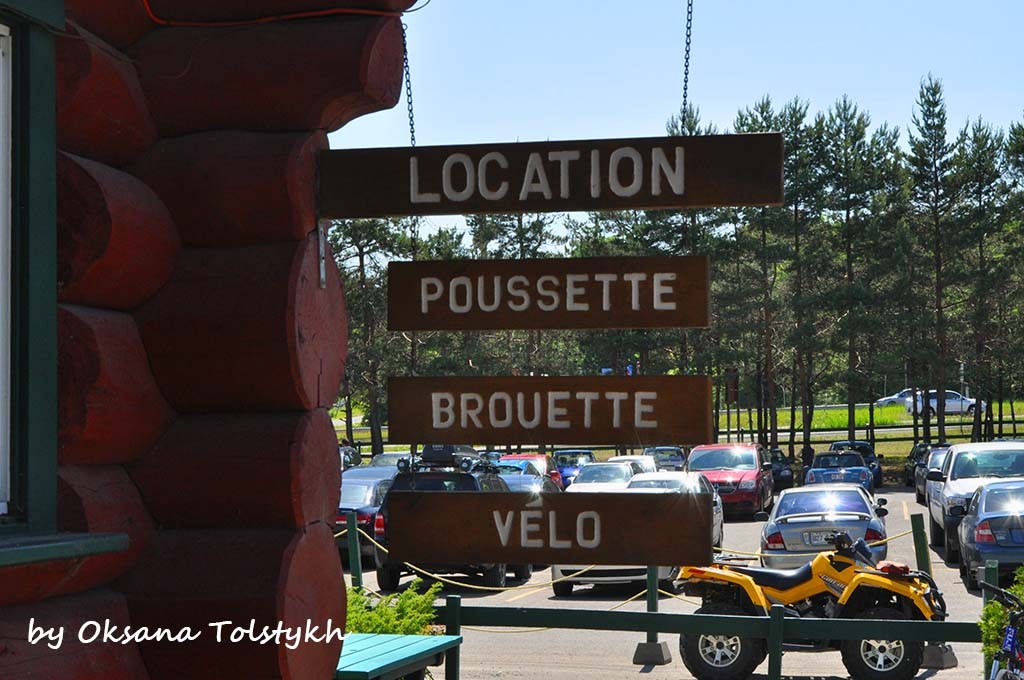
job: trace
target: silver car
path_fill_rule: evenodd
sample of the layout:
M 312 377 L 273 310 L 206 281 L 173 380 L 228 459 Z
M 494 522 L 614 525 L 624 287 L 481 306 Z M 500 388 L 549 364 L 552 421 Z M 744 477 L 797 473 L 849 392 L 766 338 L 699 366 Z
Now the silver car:
M 855 484 L 822 484 L 783 490 L 780 494 L 770 516 L 761 512 L 754 518 L 766 522 L 761 536 L 761 562 L 765 567 L 783 569 L 798 568 L 809 562 L 820 551 L 832 549 L 826 539 L 833 534 L 845 530 L 853 539 L 864 538 L 869 545 L 886 538 L 884 518 L 888 512 L 883 506 L 886 501 L 880 498 L 873 502 L 865 490 Z M 887 548 L 885 543 L 870 548 L 877 562 L 886 558 Z

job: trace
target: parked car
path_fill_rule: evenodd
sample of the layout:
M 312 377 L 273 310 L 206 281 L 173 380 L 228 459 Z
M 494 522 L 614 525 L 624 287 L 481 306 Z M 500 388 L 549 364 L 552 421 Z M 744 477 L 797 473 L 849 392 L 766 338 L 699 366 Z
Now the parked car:
M 609 458 L 607 462 L 629 462 L 636 463 L 644 473 L 653 473 L 659 471 L 656 462 L 652 456 L 642 455 L 627 455 L 623 456 L 614 456 Z
M 343 471 L 341 477 L 341 491 L 335 528 L 335 533 L 342 531 L 347 527 L 346 513 L 356 512 L 357 527 L 372 536 L 375 517 L 390 485 L 398 471 L 396 467 L 383 467 L 363 466 L 350 468 Z M 373 556 L 374 546 L 368 541 L 360 539 L 361 554 L 365 556 Z M 347 549 L 341 552 L 347 557 Z
M 658 470 L 683 471 L 685 466 L 686 453 L 681 447 L 673 446 L 657 446 L 645 448 L 642 454 L 653 456 Z
M 943 482 L 939 481 L 929 480 L 927 476 L 929 471 L 936 470 L 941 470 L 945 460 L 950 450 L 939 448 L 932 451 L 929 455 L 924 474 L 925 478 L 924 504 L 926 508 L 930 506 L 930 499 L 935 492 L 942 486 Z
M 948 448 L 952 445 L 946 442 L 936 443 L 922 441 L 917 443 L 912 446 L 904 462 L 904 483 L 908 486 L 914 486 L 918 469 L 925 468 L 929 454 L 934 448 Z
M 913 388 L 906 388 L 892 395 L 880 398 L 874 402 L 876 407 L 881 407 L 895 405 L 903 406 L 905 400 L 911 397 L 913 393 Z
M 509 461 L 499 462 L 494 466 L 494 470 L 506 482 L 511 492 L 552 493 L 562 492 L 549 478 L 541 474 L 533 461 L 525 460 Z
M 634 462 L 595 462 L 582 467 L 573 483 L 566 491 L 571 492 L 583 492 L 624 490 L 634 475 L 642 472 Z
M 915 456 L 924 454 L 919 463 L 915 462 L 912 473 L 912 485 L 915 491 L 915 499 L 918 504 L 926 505 L 927 483 L 927 472 L 931 469 L 940 469 L 946 454 L 951 444 L 945 443 L 930 444 L 926 443 L 922 448 L 922 452 L 911 452 Z
M 755 513 L 769 508 L 773 501 L 773 482 L 770 462 L 764 449 L 756 444 L 736 443 L 732 444 L 712 444 L 696 446 L 689 453 L 686 463 L 686 471 L 702 472 L 717 490 L 727 512 L 740 511 Z
M 770 461 L 772 465 L 772 473 L 774 490 L 777 491 L 793 487 L 795 483 L 795 475 L 793 467 L 795 463 L 795 457 L 787 457 L 782 450 L 777 448 L 770 451 Z
M 536 462 L 539 470 L 561 489 L 565 488 L 564 481 L 560 472 L 551 455 L 538 453 L 521 453 L 517 454 L 507 454 L 502 456 L 498 461 L 515 460 L 532 460 Z
M 575 480 L 580 468 L 584 465 L 595 462 L 597 460 L 593 452 L 588 449 L 562 449 L 555 451 L 552 455 L 553 459 L 562 479 L 564 487 L 568 487 Z
M 450 465 L 446 466 L 439 464 L 444 462 L 440 456 L 433 456 L 430 465 L 413 472 L 398 472 L 376 515 L 374 525 L 375 540 L 386 548 L 389 518 L 388 503 L 391 493 L 395 491 L 412 491 L 425 494 L 462 491 L 508 493 L 510 488 L 499 475 L 487 471 L 471 473 L 458 470 L 458 458 L 450 456 Z M 492 587 L 505 587 L 508 566 L 504 564 L 467 564 L 457 565 L 441 563 L 416 565 L 432 573 L 458 573 L 472 575 L 482 575 L 484 585 Z M 384 592 L 397 590 L 400 579 L 406 568 L 401 562 L 393 561 L 388 553 L 375 548 L 376 573 L 379 589 Z M 516 565 L 511 567 L 516 578 L 527 578 L 532 569 L 529 565 Z M 437 556 L 443 559 L 443 550 Z
M 848 484 L 822 484 L 789 489 L 781 492 L 771 514 L 758 513 L 755 519 L 766 522 L 761 535 L 761 562 L 765 567 L 777 569 L 796 569 L 808 563 L 821 551 L 829 549 L 829 537 L 838 532 L 846 532 L 855 540 L 862 537 L 868 544 L 886 539 L 885 518 L 888 512 L 884 507 L 885 499 L 872 500 L 861 486 Z M 887 552 L 886 543 L 869 547 L 876 561 L 885 559 Z
M 646 566 L 628 565 L 600 565 L 588 567 L 584 565 L 556 565 L 551 566 L 552 589 L 556 597 L 569 597 L 577 584 L 620 584 L 646 581 L 647 571 Z M 635 474 L 630 481 L 637 480 L 639 484 L 622 489 L 613 484 L 593 485 L 588 491 L 624 491 L 630 493 L 705 493 L 714 492 L 705 478 L 703 487 L 698 476 L 679 473 L 656 472 Z M 658 567 L 659 588 L 672 592 L 675 588 L 674 581 L 680 570 L 679 565 Z M 604 462 L 587 465 L 581 472 L 581 476 L 594 469 L 608 469 L 612 466 L 624 466 L 628 464 Z M 578 480 L 566 492 L 571 493 L 577 489 L 582 490 L 586 482 Z M 648 486 L 643 480 L 665 482 L 666 486 Z M 671 480 L 677 475 L 684 475 L 681 479 Z
M 956 506 L 966 506 L 976 490 L 983 485 L 1003 478 L 1024 477 L 1024 447 L 1020 443 L 1006 442 L 955 444 L 949 451 L 940 470 L 932 470 L 927 473 L 927 479 L 937 484 L 931 488 L 928 501 L 929 515 L 929 538 L 932 546 L 944 546 L 946 562 L 956 564 L 959 554 L 959 546 L 957 540 L 957 528 L 963 515 L 953 515 L 950 510 Z
M 721 547 L 724 534 L 724 513 L 720 496 L 705 476 L 701 473 L 665 471 L 654 473 L 642 473 L 634 476 L 630 481 L 627 489 L 631 490 L 640 488 L 657 489 L 667 489 L 681 492 L 700 493 L 710 494 L 712 498 L 712 543 L 714 547 Z
M 859 440 L 843 440 L 830 443 L 830 451 L 852 450 L 860 453 L 865 464 L 870 470 L 872 474 L 874 487 L 878 488 L 883 486 L 883 479 L 881 462 L 882 456 L 877 456 L 870 442 Z
M 957 530 L 960 553 L 959 567 L 962 581 L 967 589 L 978 588 L 978 570 L 984 567 L 987 560 L 994 560 L 999 562 L 999 580 L 1012 582 L 1012 576 L 1017 567 L 1024 565 L 1024 480 L 991 482 L 979 487 L 971 498 L 966 508 L 956 506 L 950 510 L 954 516 L 963 514 Z
M 830 483 L 850 483 L 860 485 L 868 494 L 873 493 L 874 485 L 872 472 L 864 462 L 861 454 L 851 450 L 841 450 L 823 453 L 815 456 L 811 466 L 805 473 L 805 486 Z
M 949 414 L 963 414 L 972 415 L 978 403 L 976 399 L 963 396 L 959 393 L 951 390 L 944 390 L 944 413 Z M 917 403 L 918 414 L 925 415 L 921 391 L 917 391 L 916 397 L 908 397 L 905 401 L 905 409 L 908 414 L 913 414 L 915 398 Z M 932 418 L 937 411 L 938 400 L 935 390 L 928 390 L 928 413 Z M 980 401 L 980 408 L 984 410 L 986 402 Z

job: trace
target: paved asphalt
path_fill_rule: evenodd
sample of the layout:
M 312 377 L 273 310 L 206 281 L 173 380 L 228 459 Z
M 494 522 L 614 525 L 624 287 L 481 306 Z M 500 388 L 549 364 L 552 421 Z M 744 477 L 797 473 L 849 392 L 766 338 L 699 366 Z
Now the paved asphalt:
M 638 680 L 691 677 L 680 660 L 677 635 L 662 636 L 669 644 L 673 660 L 666 666 L 638 666 L 631 663 L 637 643 L 644 640 L 643 633 L 560 630 L 528 631 L 512 628 L 485 631 L 465 629 L 461 657 L 461 679 L 471 680 L 495 678 L 561 680 L 617 680 L 634 677 Z M 462 594 L 464 606 L 542 607 L 607 610 L 636 594 L 643 587 L 578 586 L 570 598 L 554 598 L 549 585 L 492 594 L 447 585 L 442 595 Z M 979 593 L 965 591 L 956 567 L 943 564 L 941 550 L 932 549 L 933 573 L 945 596 L 952 621 L 978 621 L 982 602 Z M 848 678 L 838 652 L 810 653 L 789 652 L 783 656 L 783 676 L 798 678 Z M 890 514 L 886 519 L 889 536 L 910 530 L 910 515 L 926 509 L 915 503 L 912 490 L 901 488 L 879 490 L 878 496 L 887 497 Z M 982 668 L 980 645 L 954 644 L 959 667 L 940 671 L 922 670 L 917 677 L 955 680 L 980 678 Z M 726 519 L 724 547 L 752 553 L 757 550 L 762 522 Z M 914 564 L 914 549 L 911 535 L 890 543 L 889 559 Z M 693 612 L 699 604 L 662 596 L 659 606 L 662 612 Z M 530 582 L 541 584 L 550 582 L 550 570 L 536 571 Z M 644 597 L 619 608 L 623 611 L 644 611 Z M 377 588 L 372 569 L 366 572 L 366 586 Z M 755 677 L 767 677 L 767 661 L 758 668 Z M 444 677 L 442 669 L 434 669 L 434 678 Z

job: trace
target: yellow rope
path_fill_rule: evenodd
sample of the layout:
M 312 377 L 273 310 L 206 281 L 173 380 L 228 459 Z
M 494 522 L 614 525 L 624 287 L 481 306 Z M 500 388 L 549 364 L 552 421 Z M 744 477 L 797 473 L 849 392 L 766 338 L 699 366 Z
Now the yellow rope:
M 334 538 L 338 538 L 346 534 L 347 534 L 348 529 L 345 529 L 341 531 L 335 534 L 334 533 Z

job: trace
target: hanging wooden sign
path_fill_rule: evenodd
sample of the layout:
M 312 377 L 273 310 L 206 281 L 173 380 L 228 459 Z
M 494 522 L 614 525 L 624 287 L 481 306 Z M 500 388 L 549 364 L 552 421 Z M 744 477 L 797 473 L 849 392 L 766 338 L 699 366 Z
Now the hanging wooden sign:
M 712 563 L 712 499 L 710 495 L 669 492 L 661 493 L 553 493 L 536 495 L 523 493 L 420 492 L 394 491 L 387 496 L 389 560 L 425 564 L 532 564 L 677 565 L 706 566 Z M 455 537 L 459 540 L 447 540 L 440 549 L 439 537 Z M 423 524 L 429 516 L 429 531 Z M 642 517 L 642 530 L 637 519 Z
M 766 205 L 782 205 L 783 141 L 780 133 L 751 134 L 452 146 L 330 150 L 321 151 L 319 159 L 319 197 L 321 218 L 342 218 L 489 213 L 553 212 Z
M 390 378 L 388 382 L 389 442 L 411 444 L 556 444 L 573 445 L 596 444 L 670 445 L 706 443 L 712 441 L 711 378 L 700 376 L 619 377 L 579 376 L 575 377 L 446 377 Z
M 390 262 L 388 269 L 388 329 L 409 331 L 420 330 L 575 329 L 706 327 L 710 326 L 709 263 L 708 257 L 620 257 L 616 258 L 595 258 Z

